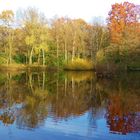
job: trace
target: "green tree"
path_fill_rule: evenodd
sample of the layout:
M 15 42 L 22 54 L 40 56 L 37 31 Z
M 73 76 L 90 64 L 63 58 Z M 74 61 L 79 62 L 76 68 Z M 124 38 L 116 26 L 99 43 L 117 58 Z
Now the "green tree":
M 30 8 L 25 11 L 24 24 L 24 29 L 26 33 L 25 42 L 28 47 L 28 51 L 29 63 L 30 65 L 33 64 L 33 56 L 38 55 L 38 61 L 39 63 L 40 52 L 42 52 L 42 64 L 45 65 L 45 53 L 47 50 L 48 44 L 47 46 L 48 38 L 48 29 L 46 19 L 44 15 L 40 13 L 35 9 L 31 8 Z
M 4 10 L 6 11 L 2 11 L 2 13 L 0 15 L 0 19 L 4 30 L 7 34 L 6 39 L 6 43 L 8 47 L 8 50 L 6 52 L 8 56 L 7 60 L 7 64 L 11 64 L 12 62 L 12 55 L 13 45 L 14 31 L 12 27 L 13 27 L 14 19 L 14 14 L 12 10 Z

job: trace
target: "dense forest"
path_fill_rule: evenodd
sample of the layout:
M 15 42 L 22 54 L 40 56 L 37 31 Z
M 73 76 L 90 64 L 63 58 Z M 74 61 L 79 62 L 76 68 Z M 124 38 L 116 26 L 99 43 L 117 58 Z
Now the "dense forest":
M 130 69 L 139 70 L 140 66 L 140 6 L 132 3 L 125 2 L 123 3 L 118 3 L 114 4 L 110 10 L 108 15 L 106 24 L 99 24 L 98 22 L 88 23 L 82 19 L 72 19 L 67 17 L 63 17 L 59 18 L 56 17 L 50 20 L 47 20 L 44 14 L 39 12 L 36 8 L 29 8 L 25 10 L 20 10 L 15 14 L 13 11 L 9 10 L 2 11 L 0 14 L 0 68 L 13 66 L 28 67 L 36 66 L 39 67 L 48 67 L 62 69 L 82 70 L 86 70 L 95 69 L 99 71 L 102 70 L 123 70 Z

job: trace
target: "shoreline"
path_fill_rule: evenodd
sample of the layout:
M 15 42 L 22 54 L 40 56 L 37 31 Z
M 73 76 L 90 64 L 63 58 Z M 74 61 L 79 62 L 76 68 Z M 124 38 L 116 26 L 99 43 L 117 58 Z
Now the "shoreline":
M 54 71 L 58 71 L 62 70 L 67 71 L 76 71 L 74 72 L 83 71 L 93 71 L 97 73 L 104 73 L 102 74 L 107 73 L 114 73 L 114 72 L 116 73 L 119 69 L 115 70 L 116 71 L 111 71 L 111 69 L 107 70 L 103 68 L 104 69 L 99 69 L 98 71 L 98 67 L 93 69 L 70 69 L 62 68 L 52 67 L 48 67 L 46 64 L 45 66 L 39 65 L 30 65 L 16 64 L 6 65 L 2 64 L 1 66 L 0 64 L 0 71 L 22 71 L 22 70 L 24 71 L 29 70 L 33 71 L 37 71 L 42 70 L 40 71 L 44 70 L 43 71 L 47 70 Z M 122 71 L 120 68 L 120 72 L 121 71 L 124 72 L 124 71 L 127 72 L 125 71 L 130 72 L 140 72 L 140 68 L 138 67 L 127 67 L 127 69 L 125 69 Z

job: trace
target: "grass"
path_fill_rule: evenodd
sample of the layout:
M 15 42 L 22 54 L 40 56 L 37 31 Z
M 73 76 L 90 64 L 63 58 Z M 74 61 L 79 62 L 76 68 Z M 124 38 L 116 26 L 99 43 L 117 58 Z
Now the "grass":
M 5 64 L 1 64 L 0 66 L 0 70 L 3 71 L 17 71 L 30 69 L 33 70 L 45 70 L 46 68 L 46 66 L 38 65 L 30 65 L 18 64 L 14 63 L 12 64 L 8 64 L 10 65 Z
M 0 66 L 0 70 L 7 71 L 15 71 L 22 70 L 26 69 L 26 66 L 22 64 L 11 64 L 9 65 L 5 64 L 1 64 Z
M 68 62 L 68 64 L 65 64 L 64 67 L 65 70 L 80 70 L 78 71 L 83 70 L 93 70 L 94 69 L 94 65 L 91 61 L 79 58 L 77 58 L 72 61 Z

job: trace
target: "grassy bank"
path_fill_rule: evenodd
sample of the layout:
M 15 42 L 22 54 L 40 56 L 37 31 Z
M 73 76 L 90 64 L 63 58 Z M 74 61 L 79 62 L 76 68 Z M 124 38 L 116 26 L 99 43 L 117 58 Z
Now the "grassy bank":
M 0 70 L 3 71 L 19 71 L 27 69 L 27 66 L 26 66 L 22 64 L 11 64 L 9 65 L 5 64 L 1 64 L 0 66 Z
M 9 65 L 3 64 L 0 65 L 0 70 L 3 71 L 20 71 L 24 70 L 22 71 L 31 70 L 35 71 L 42 70 L 46 70 L 47 68 L 47 66 L 35 65 L 31 65 L 17 64 L 11 64 Z

